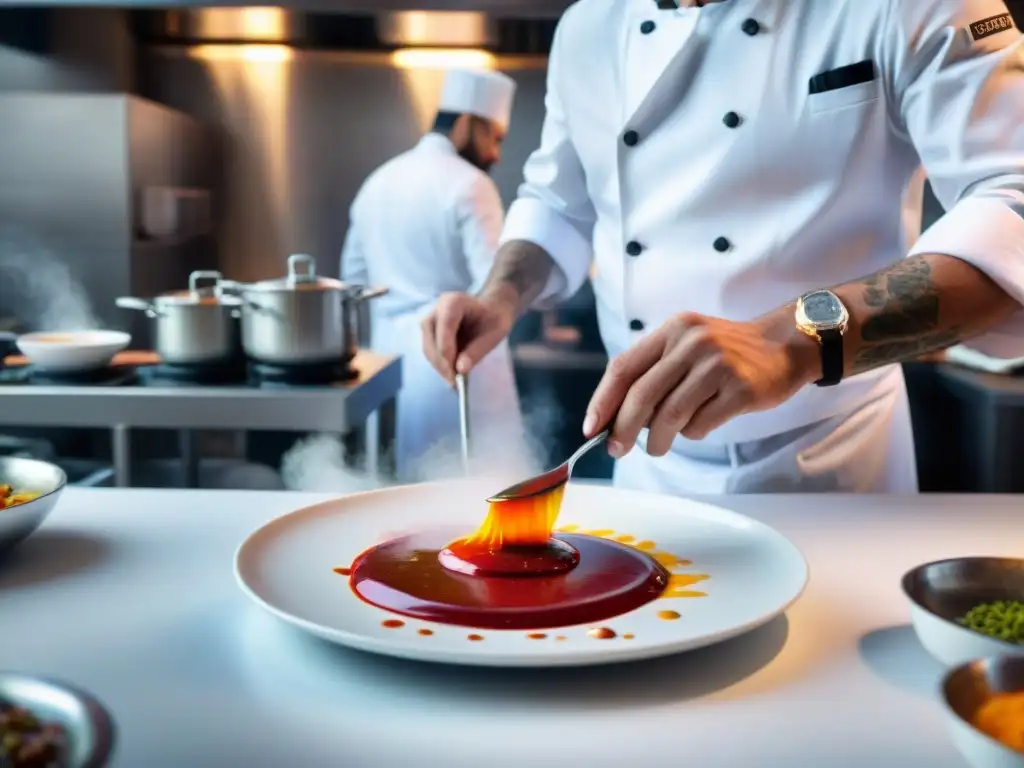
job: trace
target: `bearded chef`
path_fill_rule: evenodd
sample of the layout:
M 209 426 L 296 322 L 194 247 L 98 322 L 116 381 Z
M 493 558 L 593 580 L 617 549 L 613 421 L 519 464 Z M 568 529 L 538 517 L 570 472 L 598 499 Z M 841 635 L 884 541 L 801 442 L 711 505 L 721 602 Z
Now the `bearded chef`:
M 1001 0 L 726 0 L 706 2 L 580 0 L 561 18 L 551 51 L 542 142 L 526 163 L 520 195 L 509 211 L 496 264 L 479 293 L 445 295 L 423 325 L 425 350 L 444 379 L 472 368 L 524 309 L 569 296 L 582 284 L 592 263 L 600 330 L 612 360 L 590 403 L 583 431 L 588 437 L 612 423 L 608 449 L 617 458 L 616 484 L 671 493 L 807 491 L 917 491 L 911 423 L 900 362 L 964 341 L 1001 358 L 1024 354 L 1024 79 L 1021 36 Z M 920 236 L 907 240 L 901 201 L 920 166 L 948 213 Z
M 350 208 L 350 225 L 342 252 L 341 275 L 346 282 L 389 286 L 389 294 L 373 303 L 371 348 L 403 357 L 403 386 L 398 399 L 396 457 L 399 476 L 412 480 L 420 473 L 436 474 L 439 468 L 425 459 L 432 448 L 459 440 L 458 404 L 454 392 L 433 372 L 422 351 L 419 323 L 446 291 L 479 291 L 493 264 L 505 215 L 501 200 L 488 171 L 499 160 L 515 94 L 515 81 L 495 71 L 447 71 L 433 128 L 413 148 L 379 167 L 363 184 Z M 475 433 L 521 434 L 522 426 L 509 348 L 504 340 L 495 336 L 486 356 L 480 356 L 469 387 L 472 421 Z

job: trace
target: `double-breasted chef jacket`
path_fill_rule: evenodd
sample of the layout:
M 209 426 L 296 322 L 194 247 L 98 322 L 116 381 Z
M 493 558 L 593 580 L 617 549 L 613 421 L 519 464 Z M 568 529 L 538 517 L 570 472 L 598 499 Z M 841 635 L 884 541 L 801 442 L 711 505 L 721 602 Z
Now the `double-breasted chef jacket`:
M 676 313 L 687 311 L 736 320 L 752 319 L 814 289 L 836 285 L 876 272 L 906 255 L 936 252 L 962 258 L 990 276 L 1016 299 L 1024 303 L 1024 82 L 1021 36 L 999 0 L 722 0 L 689 7 L 644 0 L 581 0 L 567 10 L 557 28 L 549 64 L 545 119 L 540 146 L 527 161 L 518 198 L 508 212 L 501 240 L 527 239 L 545 248 L 559 266 L 541 298 L 542 302 L 573 294 L 592 267 L 600 329 L 609 354 L 615 356 Z M 872 398 L 903 386 L 899 365 L 850 377 L 834 388 L 808 387 L 772 411 L 743 414 L 710 433 L 704 442 L 729 444 L 757 440 L 853 411 Z M 922 165 L 947 213 L 912 244 L 907 242 L 900 203 L 916 170 Z M 1002 357 L 1024 354 L 1019 314 L 971 345 Z

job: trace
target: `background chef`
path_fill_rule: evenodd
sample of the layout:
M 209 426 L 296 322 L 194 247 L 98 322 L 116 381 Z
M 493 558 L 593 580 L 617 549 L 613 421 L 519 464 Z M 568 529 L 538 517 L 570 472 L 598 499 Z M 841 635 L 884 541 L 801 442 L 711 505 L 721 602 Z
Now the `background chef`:
M 342 255 L 341 274 L 346 282 L 389 286 L 391 292 L 373 305 L 371 348 L 385 353 L 403 355 L 403 385 L 398 401 L 396 456 L 399 476 L 411 480 L 423 474 L 436 475 L 441 468 L 430 460 L 430 448 L 438 448 L 438 455 L 452 456 L 459 436 L 456 393 L 432 371 L 423 354 L 419 323 L 445 291 L 479 291 L 493 263 L 505 213 L 496 187 L 487 172 L 499 159 L 515 94 L 515 82 L 501 73 L 457 70 L 446 73 L 434 126 L 415 147 L 390 160 L 371 174 L 355 196 Z M 495 334 L 488 354 L 476 365 L 469 388 L 472 423 L 476 437 L 495 432 L 513 440 L 523 432 L 509 349 L 502 336 Z M 481 439 L 475 449 L 485 459 L 488 440 Z
M 559 22 L 550 58 L 545 121 L 540 146 L 528 160 L 519 197 L 510 210 L 495 267 L 477 297 L 449 294 L 424 322 L 425 349 L 444 378 L 472 367 L 523 309 L 573 293 L 594 261 L 599 325 L 612 362 L 590 404 L 586 435 L 615 419 L 609 450 L 617 457 L 616 484 L 669 492 L 848 491 L 914 492 L 916 475 L 909 411 L 899 362 L 965 340 L 995 356 L 1021 355 L 1021 302 L 1024 298 L 1024 82 L 1021 36 L 999 0 L 841 0 L 726 0 L 710 3 L 580 1 Z M 912 244 L 905 236 L 900 200 L 920 165 L 948 213 Z M 631 450 L 639 435 L 647 451 Z

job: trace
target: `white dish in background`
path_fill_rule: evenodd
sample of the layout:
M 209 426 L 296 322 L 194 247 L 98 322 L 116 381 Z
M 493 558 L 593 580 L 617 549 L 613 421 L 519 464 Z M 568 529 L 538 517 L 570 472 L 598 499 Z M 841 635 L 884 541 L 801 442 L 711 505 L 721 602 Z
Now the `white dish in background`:
M 1024 691 L 1024 658 L 1003 656 L 982 659 L 962 665 L 948 672 L 942 684 L 942 697 L 952 739 L 957 749 L 970 765 L 976 768 L 1024 768 L 1024 755 L 1003 744 L 975 727 L 971 722 L 980 706 L 997 693 Z
M 348 567 L 363 550 L 398 533 L 458 524 L 470 533 L 486 515 L 485 497 L 494 490 L 493 483 L 465 481 L 424 484 L 362 493 L 312 506 L 271 521 L 248 537 L 235 554 L 235 573 L 242 590 L 262 608 L 307 632 L 335 643 L 372 652 L 411 659 L 480 666 L 537 667 L 589 665 L 656 657 L 710 645 L 747 632 L 782 614 L 801 594 L 809 577 L 806 562 L 796 547 L 776 531 L 750 518 L 713 506 L 680 498 L 571 483 L 566 492 L 558 526 L 577 525 L 582 529 L 607 529 L 657 543 L 657 549 L 693 562 L 672 572 L 708 574 L 711 578 L 692 588 L 706 592 L 708 597 L 661 599 L 598 625 L 612 627 L 619 636 L 611 640 L 594 639 L 586 633 L 593 625 L 546 629 L 548 640 L 526 640 L 527 633 L 546 630 L 478 630 L 402 617 L 363 602 L 352 592 L 347 577 L 332 572 L 335 567 Z M 676 610 L 683 616 L 671 622 L 657 618 L 658 610 Z M 381 626 L 389 618 L 401 618 L 406 625 L 398 630 Z M 469 633 L 484 635 L 485 642 L 467 642 Z M 418 634 L 419 628 L 433 630 L 429 638 Z M 551 642 L 557 634 L 566 640 Z
M 911 601 L 910 608 L 911 622 L 919 641 L 929 654 L 947 667 L 953 667 L 977 659 L 998 654 L 1024 655 L 1024 646 L 1013 648 L 1007 643 L 964 627 L 940 617 Z
M 38 498 L 24 503 L 0 509 L 0 555 L 15 546 L 37 529 L 56 505 L 67 483 L 66 473 L 56 465 L 40 460 L 17 457 L 0 457 L 0 484 L 10 485 L 15 492 L 33 492 L 41 494 Z
M 1012 558 L 984 557 L 975 556 L 940 560 L 920 565 L 907 572 L 901 580 L 901 586 L 908 600 L 912 626 L 919 641 L 928 653 L 949 668 L 977 659 L 992 656 L 1024 656 L 1024 646 L 992 637 L 961 625 L 957 620 L 977 605 L 997 600 L 1018 599 L 1024 594 L 1024 561 Z
M 94 331 L 54 331 L 30 333 L 19 336 L 16 342 L 20 351 L 39 370 L 58 372 L 97 369 L 108 365 L 116 354 L 126 348 L 131 340 L 130 334 L 118 331 L 98 330 Z

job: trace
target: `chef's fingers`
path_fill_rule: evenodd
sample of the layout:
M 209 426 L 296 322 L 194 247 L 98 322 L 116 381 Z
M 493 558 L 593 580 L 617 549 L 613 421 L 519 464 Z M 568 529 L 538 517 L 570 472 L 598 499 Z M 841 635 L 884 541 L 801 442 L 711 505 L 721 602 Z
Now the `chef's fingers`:
M 436 348 L 435 341 L 435 333 L 436 319 L 432 312 L 420 322 L 421 333 L 421 341 L 424 354 L 427 359 L 440 373 L 441 371 L 438 365 L 439 359 Z
M 710 432 L 736 416 L 740 415 L 748 410 L 748 396 L 744 390 L 738 387 L 724 387 L 717 395 L 707 402 L 694 413 L 688 424 L 681 429 L 681 433 L 686 437 L 692 439 L 702 439 Z
M 458 355 L 456 362 L 456 371 L 461 374 L 466 374 L 503 340 L 506 334 L 503 328 L 495 327 L 478 333 L 469 339 Z
M 691 421 L 694 415 L 707 403 L 715 398 L 722 381 L 719 362 L 713 356 L 697 362 L 678 386 L 666 396 L 658 406 L 650 422 L 646 448 L 648 454 L 654 456 L 663 456 L 669 451 L 675 438 Z
M 422 343 L 424 354 L 428 361 L 435 369 L 442 378 L 449 379 L 451 375 L 439 353 L 437 348 L 436 337 L 436 316 L 432 313 L 421 322 Z
M 458 336 L 465 312 L 466 297 L 461 295 L 445 294 L 440 299 L 435 310 L 435 343 L 438 357 L 442 364 L 442 374 L 450 383 L 454 383 L 455 363 L 458 352 Z
M 589 438 L 608 425 L 621 406 L 630 388 L 636 380 L 654 366 L 662 356 L 665 348 L 664 336 L 656 332 L 616 357 L 610 362 L 588 405 L 583 427 L 584 435 Z M 609 442 L 609 451 L 614 453 L 622 448 Z
M 668 348 L 662 358 L 636 380 L 629 389 L 615 418 L 608 447 L 617 458 L 632 449 L 642 428 L 648 425 L 662 401 L 683 382 L 691 367 L 692 361 L 689 348 L 681 343 Z

